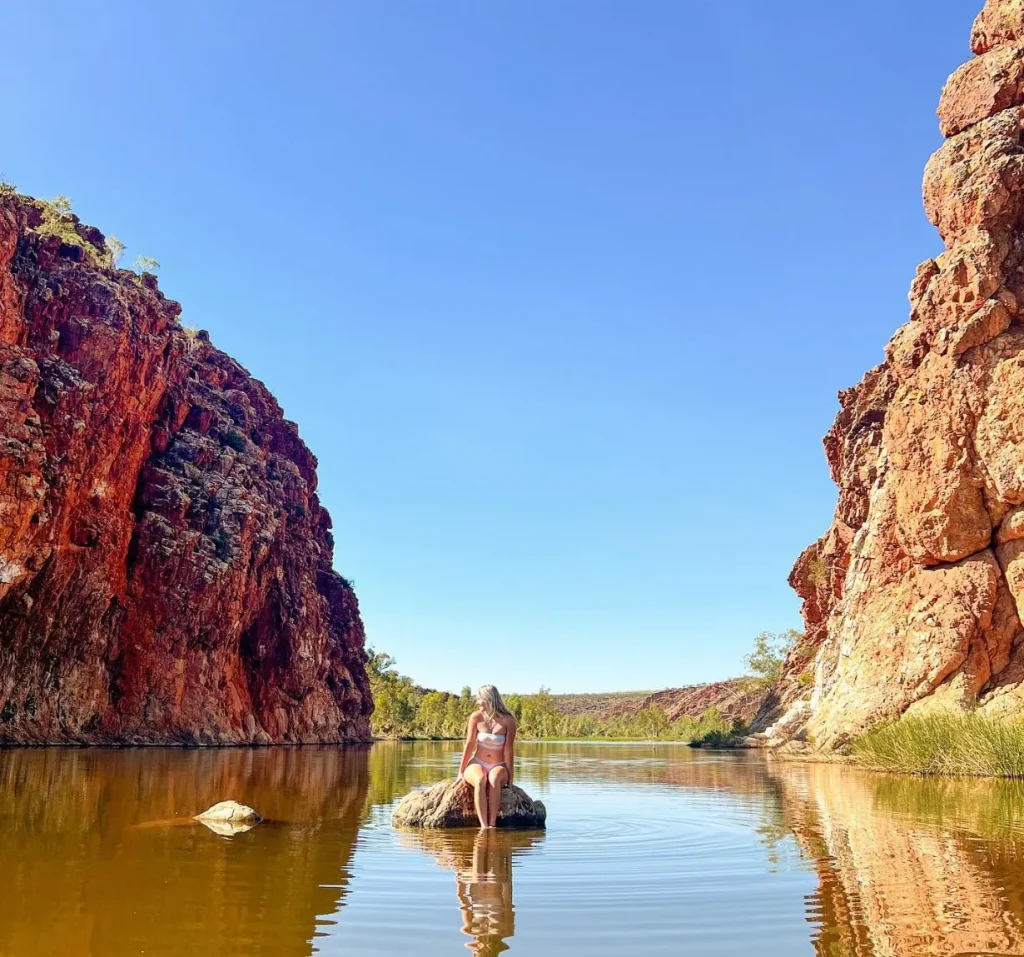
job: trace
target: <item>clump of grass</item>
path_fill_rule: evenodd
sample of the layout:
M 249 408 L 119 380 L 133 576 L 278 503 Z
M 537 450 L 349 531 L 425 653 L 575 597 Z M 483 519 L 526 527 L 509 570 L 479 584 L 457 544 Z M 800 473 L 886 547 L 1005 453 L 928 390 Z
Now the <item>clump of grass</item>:
M 1024 777 L 1024 720 L 995 721 L 972 714 L 938 713 L 932 715 L 904 718 L 864 734 L 854 743 L 854 754 L 861 763 L 873 769 L 924 775 Z

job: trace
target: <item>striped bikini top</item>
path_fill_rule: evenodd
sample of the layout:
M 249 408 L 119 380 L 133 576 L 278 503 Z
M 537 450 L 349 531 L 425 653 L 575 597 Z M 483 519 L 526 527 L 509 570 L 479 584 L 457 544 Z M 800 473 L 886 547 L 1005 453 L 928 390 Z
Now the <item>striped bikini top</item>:
M 486 747 L 494 747 L 505 744 L 505 733 L 493 733 L 480 731 L 477 735 L 478 742 Z

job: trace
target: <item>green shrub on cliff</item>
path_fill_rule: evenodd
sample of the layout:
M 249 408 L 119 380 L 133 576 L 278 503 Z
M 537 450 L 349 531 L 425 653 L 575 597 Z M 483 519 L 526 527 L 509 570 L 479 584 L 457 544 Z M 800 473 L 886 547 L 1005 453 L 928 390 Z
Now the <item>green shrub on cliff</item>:
M 117 267 L 127 247 L 114 235 L 105 236 L 105 245 L 109 261 L 109 265 L 113 268 Z
M 854 742 L 854 754 L 859 762 L 872 769 L 929 775 L 1024 777 L 1024 719 L 997 721 L 972 714 L 936 713 L 918 717 L 906 717 L 867 733 Z
M 766 691 L 779 680 L 787 655 L 803 638 L 802 633 L 792 629 L 781 634 L 764 631 L 755 637 L 753 650 L 744 659 L 748 673 L 748 678 L 760 688 Z
M 58 195 L 52 201 L 36 200 L 35 203 L 41 212 L 42 221 L 35 231 L 41 235 L 52 235 L 58 237 L 62 243 L 83 248 L 91 257 L 95 257 L 95 249 L 76 231 L 76 222 L 73 214 L 71 201 L 67 196 Z

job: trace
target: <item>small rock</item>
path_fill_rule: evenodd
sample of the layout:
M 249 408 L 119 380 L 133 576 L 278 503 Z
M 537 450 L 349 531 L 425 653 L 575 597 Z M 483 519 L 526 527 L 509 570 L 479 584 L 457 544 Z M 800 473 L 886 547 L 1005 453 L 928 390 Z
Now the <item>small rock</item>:
M 443 828 L 480 827 L 474 806 L 472 789 L 467 783 L 453 779 L 442 781 L 425 790 L 413 791 L 401 800 L 393 813 L 391 825 L 401 828 Z M 546 825 L 546 808 L 542 802 L 533 800 L 521 789 L 513 785 L 502 789 L 501 806 L 497 820 L 497 828 L 543 829 Z
M 256 811 L 249 807 L 232 800 L 226 800 L 214 805 L 193 818 L 205 825 L 216 833 L 225 836 L 230 836 L 247 831 L 257 824 L 261 823 L 263 819 Z

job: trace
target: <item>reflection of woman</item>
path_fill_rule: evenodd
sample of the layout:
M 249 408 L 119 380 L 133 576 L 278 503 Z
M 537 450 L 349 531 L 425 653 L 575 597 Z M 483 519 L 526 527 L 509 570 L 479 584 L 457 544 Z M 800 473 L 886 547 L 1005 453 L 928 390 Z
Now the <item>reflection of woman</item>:
M 542 833 L 511 830 L 425 830 L 398 832 L 403 845 L 418 847 L 432 855 L 440 866 L 454 870 L 463 933 L 473 939 L 466 946 L 476 954 L 490 957 L 508 949 L 507 939 L 513 937 L 515 924 L 512 887 L 513 859 L 526 852 L 544 837 Z
M 474 939 L 467 945 L 472 952 L 484 955 L 498 954 L 508 949 L 505 939 L 514 935 L 514 911 L 512 899 L 512 864 L 511 845 L 491 830 L 478 832 L 475 838 L 470 866 L 459 867 L 456 872 L 456 887 L 462 915 L 462 932 Z
M 476 812 L 482 829 L 495 827 L 501 803 L 501 789 L 512 784 L 514 765 L 514 742 L 516 731 L 516 720 L 504 703 L 495 685 L 483 685 L 477 693 L 478 710 L 469 717 L 465 744 L 458 777 L 473 786 Z

